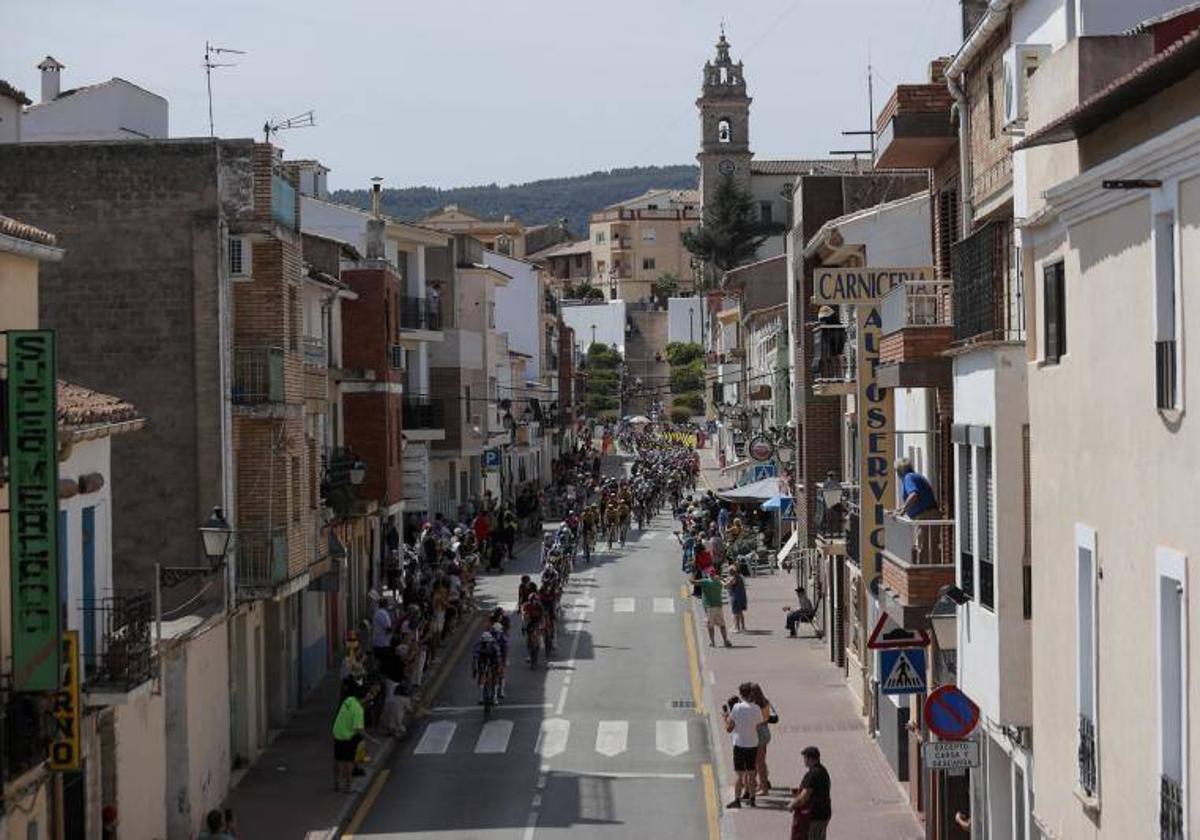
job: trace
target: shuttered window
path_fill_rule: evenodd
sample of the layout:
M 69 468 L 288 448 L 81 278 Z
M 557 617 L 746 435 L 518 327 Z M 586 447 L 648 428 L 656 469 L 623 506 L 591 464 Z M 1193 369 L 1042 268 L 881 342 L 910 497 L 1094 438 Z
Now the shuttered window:
M 1055 364 L 1067 351 L 1067 344 L 1065 306 L 1065 271 L 1063 262 L 1058 262 L 1043 267 L 1043 287 L 1044 361 Z

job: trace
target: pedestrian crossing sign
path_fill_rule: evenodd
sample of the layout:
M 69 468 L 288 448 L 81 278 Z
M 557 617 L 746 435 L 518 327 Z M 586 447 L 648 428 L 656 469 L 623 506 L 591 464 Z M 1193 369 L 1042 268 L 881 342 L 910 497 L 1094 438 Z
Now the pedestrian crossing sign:
M 776 476 L 776 465 L 772 462 L 753 465 L 752 481 L 756 482 L 762 480 L 774 477 Z
M 883 694 L 892 695 L 900 695 L 922 693 L 926 692 L 926 661 L 924 649 L 916 648 L 881 650 L 879 656 L 881 678 L 880 689 Z
M 794 521 L 796 518 L 794 500 L 790 498 L 786 498 L 781 502 L 780 509 L 780 513 L 782 521 Z

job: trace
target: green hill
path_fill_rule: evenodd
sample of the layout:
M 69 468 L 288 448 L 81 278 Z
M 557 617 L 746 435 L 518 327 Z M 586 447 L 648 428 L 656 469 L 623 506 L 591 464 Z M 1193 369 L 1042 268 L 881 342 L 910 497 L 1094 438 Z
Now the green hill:
M 541 180 L 506 186 L 494 184 L 446 189 L 419 187 L 382 190 L 382 209 L 385 214 L 405 220 L 414 220 L 450 204 L 457 204 L 464 210 L 486 217 L 513 216 L 528 225 L 552 223 L 565 217 L 574 233 L 586 236 L 587 218 L 591 213 L 607 205 L 634 197 L 652 188 L 682 189 L 697 187 L 698 168 L 690 165 L 636 167 L 593 172 L 585 175 Z M 368 190 L 339 190 L 333 194 L 332 199 L 369 209 L 370 198 Z

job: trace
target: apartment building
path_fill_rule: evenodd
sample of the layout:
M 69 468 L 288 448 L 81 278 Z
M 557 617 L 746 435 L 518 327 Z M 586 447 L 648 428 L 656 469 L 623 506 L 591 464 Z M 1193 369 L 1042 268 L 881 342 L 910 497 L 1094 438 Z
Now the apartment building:
M 1016 148 L 1024 157 L 1029 211 L 1021 230 L 1028 337 L 1025 356 L 1029 391 L 1032 530 L 1027 535 L 1032 561 L 1032 712 L 1037 770 L 1030 809 L 1036 835 L 1046 837 L 1153 837 L 1175 840 L 1194 835 L 1200 826 L 1195 789 L 1198 738 L 1191 720 L 1195 624 L 1189 621 L 1189 566 L 1200 540 L 1190 500 L 1199 440 L 1189 425 L 1186 406 L 1196 390 L 1186 374 L 1200 364 L 1185 332 L 1196 307 L 1186 291 L 1198 278 L 1194 258 L 1200 246 L 1200 14 L 1187 8 L 1148 21 L 1115 38 L 1077 34 L 1045 55 L 1029 81 L 1023 136 Z
M 695 271 L 691 255 L 683 246 L 680 239 L 682 232 L 696 226 L 700 220 L 700 199 L 698 191 L 654 189 L 634 198 L 610 205 L 592 214 L 589 220 L 589 237 L 591 244 L 591 264 L 595 275 L 593 281 L 610 299 L 620 299 L 630 303 L 648 301 L 655 296 L 651 287 L 664 275 L 671 275 L 682 288 L 695 289 Z
M 529 254 L 527 258 L 544 269 L 553 290 L 561 292 L 562 288 L 568 285 L 597 284 L 592 261 L 592 245 L 589 239 L 559 243 Z

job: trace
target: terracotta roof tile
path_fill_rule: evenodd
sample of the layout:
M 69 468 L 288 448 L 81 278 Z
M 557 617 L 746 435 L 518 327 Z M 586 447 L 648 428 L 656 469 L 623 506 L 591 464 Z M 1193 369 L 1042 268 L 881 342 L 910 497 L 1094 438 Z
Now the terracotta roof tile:
M 60 426 L 73 427 L 115 423 L 138 419 L 138 413 L 134 406 L 118 397 L 101 393 L 63 380 L 57 380 L 57 420 Z
M 15 101 L 20 105 L 31 105 L 32 101 L 28 97 L 25 92 L 15 87 L 3 79 L 0 79 L 0 96 L 4 96 Z
M 54 235 L 33 226 L 18 221 L 9 217 L 0 215 L 0 234 L 49 246 L 56 246 L 56 239 Z
M 799 159 L 797 160 L 752 160 L 750 166 L 751 174 L 770 175 L 800 175 L 829 173 L 833 174 L 856 173 L 854 161 L 846 159 Z

